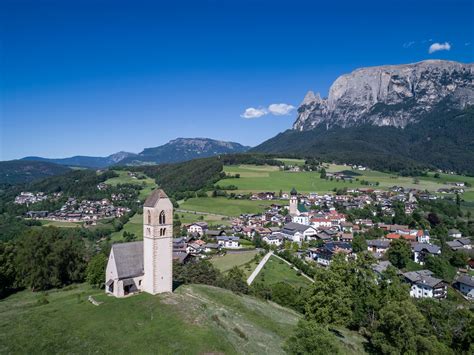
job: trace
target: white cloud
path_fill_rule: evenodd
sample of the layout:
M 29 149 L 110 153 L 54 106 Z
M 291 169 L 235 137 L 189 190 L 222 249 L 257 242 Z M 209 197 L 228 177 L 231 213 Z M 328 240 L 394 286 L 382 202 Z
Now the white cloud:
M 450 43 L 446 42 L 445 43 L 441 43 L 435 42 L 437 43 L 433 43 L 429 48 L 429 52 L 430 54 L 435 52 L 438 51 L 447 50 L 448 52 L 451 48 L 451 47 Z
M 271 114 L 279 116 L 287 115 L 291 113 L 295 108 L 294 106 L 287 104 L 281 103 L 279 104 L 273 104 L 269 105 L 268 110 Z
M 415 43 L 415 41 L 408 41 L 410 42 L 406 42 L 403 44 L 403 48 L 408 48 L 412 47 Z
M 262 108 L 257 108 L 249 107 L 251 108 L 247 108 L 241 116 L 243 118 L 249 119 L 258 118 L 267 114 L 268 113 L 266 109 Z

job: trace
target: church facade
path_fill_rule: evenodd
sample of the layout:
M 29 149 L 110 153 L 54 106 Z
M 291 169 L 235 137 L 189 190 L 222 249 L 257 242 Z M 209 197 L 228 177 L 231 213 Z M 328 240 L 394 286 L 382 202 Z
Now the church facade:
M 173 206 L 169 198 L 163 190 L 157 188 L 145 201 L 143 209 L 143 241 L 114 244 L 111 249 L 106 271 L 105 288 L 107 293 L 119 297 L 124 297 L 142 291 L 155 295 L 166 292 L 172 292 L 173 228 Z

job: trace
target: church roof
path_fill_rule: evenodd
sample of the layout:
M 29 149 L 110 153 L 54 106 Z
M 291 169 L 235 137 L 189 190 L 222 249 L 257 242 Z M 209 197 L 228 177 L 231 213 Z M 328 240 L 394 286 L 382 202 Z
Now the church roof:
M 144 205 L 144 207 L 155 207 L 155 206 L 159 199 L 167 199 L 168 197 L 165 192 L 161 189 L 155 189 L 148 197 L 145 202 Z
M 299 212 L 303 213 L 308 212 L 308 211 L 304 204 L 298 204 L 297 208 Z
M 297 195 L 297 192 L 295 188 L 293 187 L 290 193 L 292 195 Z
M 128 278 L 138 276 L 144 274 L 144 268 L 143 241 L 138 241 L 136 242 L 123 243 L 113 244 L 112 249 L 113 253 L 117 270 L 117 275 L 119 279 Z

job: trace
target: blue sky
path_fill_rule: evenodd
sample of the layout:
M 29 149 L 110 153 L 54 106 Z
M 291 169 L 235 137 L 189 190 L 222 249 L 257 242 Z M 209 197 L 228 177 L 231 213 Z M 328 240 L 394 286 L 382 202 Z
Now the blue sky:
M 120 150 L 140 152 L 143 148 L 157 146 L 177 137 L 207 137 L 255 145 L 290 127 L 296 116 L 294 109 L 286 115 L 273 115 L 267 107 L 272 104 L 284 104 L 297 107 L 308 90 L 320 91 L 326 97 L 330 84 L 340 75 L 362 66 L 405 63 L 434 58 L 474 62 L 474 16 L 473 1 L 356 1 L 344 2 L 236 0 L 206 1 L 90 1 L 0 0 L 0 161 L 31 155 L 62 157 L 77 155 L 107 155 Z M 247 108 L 264 109 L 267 114 L 251 119 L 242 117 Z M 438 42 L 441 50 L 429 53 L 429 46 Z

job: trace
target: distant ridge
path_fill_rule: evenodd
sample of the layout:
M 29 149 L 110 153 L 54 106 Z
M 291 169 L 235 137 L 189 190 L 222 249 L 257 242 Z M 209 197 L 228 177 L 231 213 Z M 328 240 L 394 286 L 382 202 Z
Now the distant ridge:
M 114 165 L 143 165 L 180 162 L 200 158 L 209 157 L 222 154 L 241 153 L 246 151 L 251 148 L 237 143 L 217 140 L 206 138 L 177 138 L 163 145 L 150 148 L 145 148 L 142 152 L 138 154 L 127 152 L 119 152 L 105 157 L 83 156 L 76 156 L 64 158 L 46 158 L 34 156 L 25 157 L 20 160 L 27 161 L 37 161 L 46 162 L 75 167 L 96 168 L 105 168 Z

